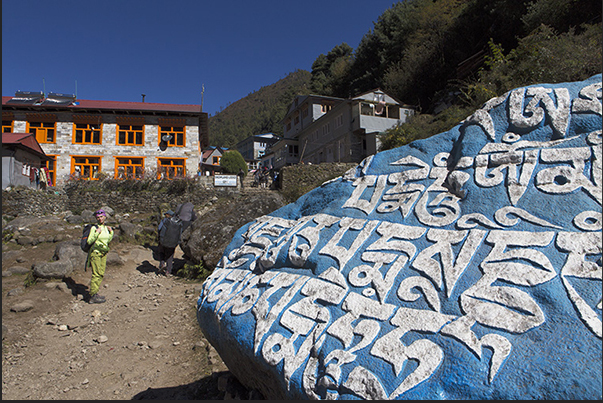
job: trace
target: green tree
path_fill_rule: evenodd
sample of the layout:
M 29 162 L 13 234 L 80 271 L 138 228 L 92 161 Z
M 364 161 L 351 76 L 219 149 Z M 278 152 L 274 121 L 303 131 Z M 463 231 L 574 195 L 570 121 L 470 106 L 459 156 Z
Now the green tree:
M 226 151 L 222 156 L 220 160 L 220 165 L 226 173 L 234 174 L 238 173 L 241 168 L 246 176 L 248 168 L 246 163 L 243 157 L 238 150 L 232 150 L 230 151 Z
M 353 60 L 353 49 L 345 42 L 334 47 L 326 56 L 323 54 L 319 55 L 312 65 L 310 85 L 310 90 L 317 94 L 331 96 L 348 97 L 349 85 L 349 70 Z
M 508 55 L 497 54 L 494 59 L 489 59 L 486 67 L 480 71 L 478 80 L 472 82 L 466 86 L 474 94 L 480 93 L 494 96 L 501 95 L 507 91 L 521 86 L 535 83 L 581 81 L 603 70 L 602 51 L 603 46 L 601 24 L 592 25 L 584 24 L 578 29 L 571 28 L 567 33 L 557 34 L 550 26 L 542 25 L 525 37 L 520 39 L 518 46 L 510 51 Z M 477 106 L 486 100 L 485 97 L 474 96 L 474 102 L 467 102 L 473 106 Z

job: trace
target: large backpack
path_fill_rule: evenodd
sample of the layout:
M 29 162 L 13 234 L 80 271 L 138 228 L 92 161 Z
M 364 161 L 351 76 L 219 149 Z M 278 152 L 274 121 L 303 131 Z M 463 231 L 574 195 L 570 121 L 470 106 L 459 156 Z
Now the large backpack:
M 88 224 L 84 226 L 81 239 L 80 241 L 80 245 L 81 249 L 85 252 L 89 251 L 92 245 L 87 243 L 87 240 L 89 235 L 92 228 L 96 228 L 96 224 Z
M 182 230 L 182 220 L 175 216 L 165 221 L 160 233 L 160 244 L 166 247 L 171 248 L 175 248 L 180 243 L 180 239 Z

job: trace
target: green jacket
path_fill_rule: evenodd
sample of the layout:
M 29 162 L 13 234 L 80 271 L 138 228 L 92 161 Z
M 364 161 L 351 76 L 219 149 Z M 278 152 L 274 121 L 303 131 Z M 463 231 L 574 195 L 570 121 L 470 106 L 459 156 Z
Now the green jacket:
M 109 242 L 113 239 L 114 231 L 109 232 L 106 225 L 96 225 L 98 226 L 92 228 L 88 237 L 87 243 L 92 245 L 89 252 L 89 256 L 94 250 L 98 251 L 102 254 L 108 253 L 109 249 Z M 96 230 L 96 227 L 101 227 L 101 231 L 99 234 Z

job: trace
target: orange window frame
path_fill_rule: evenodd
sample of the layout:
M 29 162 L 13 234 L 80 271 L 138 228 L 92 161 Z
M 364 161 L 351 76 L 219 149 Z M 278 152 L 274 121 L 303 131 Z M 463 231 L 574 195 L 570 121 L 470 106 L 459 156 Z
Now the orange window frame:
M 13 132 L 13 128 L 14 120 L 10 120 L 6 119 L 8 120 L 2 120 L 2 133 L 11 133 Z
M 127 156 L 125 157 L 115 157 L 115 170 L 114 179 L 143 179 L 144 167 L 144 157 L 133 157 Z
M 102 144 L 102 124 L 94 123 L 74 123 L 73 137 L 72 144 Z
M 144 125 L 124 125 L 120 124 L 117 131 L 116 142 L 117 145 L 132 146 L 144 146 Z
M 91 180 L 96 180 L 100 179 L 96 176 L 101 172 L 101 156 L 71 156 L 71 168 L 70 172 L 76 179 Z M 75 172 L 79 170 L 79 175 Z
M 166 179 L 171 180 L 175 178 L 182 178 L 186 177 L 186 169 L 185 158 L 159 158 L 158 161 L 157 179 Z
M 51 180 L 52 186 L 56 186 L 56 165 L 57 155 L 46 155 L 52 159 L 44 163 L 45 165 L 48 169 Z
M 177 147 L 184 147 L 186 142 L 185 133 L 185 126 L 171 126 L 161 125 L 159 128 L 159 136 L 158 140 L 160 144 L 164 135 L 172 135 L 171 139 L 167 143 L 168 146 Z
M 47 143 L 56 143 L 56 122 L 50 122 L 32 121 L 27 123 L 27 132 L 35 135 L 36 139 L 40 144 Z

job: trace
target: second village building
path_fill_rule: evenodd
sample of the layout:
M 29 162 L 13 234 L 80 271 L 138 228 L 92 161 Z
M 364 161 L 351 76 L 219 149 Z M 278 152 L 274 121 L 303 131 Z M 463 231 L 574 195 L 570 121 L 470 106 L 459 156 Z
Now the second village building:
M 271 167 L 278 170 L 285 166 L 300 163 L 308 163 L 317 164 L 325 162 L 360 162 L 365 158 L 378 152 L 380 146 L 379 135 L 389 129 L 406 122 L 415 112 L 415 108 L 401 103 L 381 90 L 377 89 L 348 99 L 315 95 L 299 95 L 293 100 L 283 121 L 284 134 L 282 139 L 272 146 L 262 159 L 262 165 Z
M 208 146 L 207 113 L 202 113 L 200 105 L 181 105 L 156 103 L 89 100 L 76 100 L 74 96 L 50 93 L 46 98 L 42 92 L 17 92 L 14 97 L 2 96 L 2 133 L 33 133 L 45 153 L 50 159 L 48 165 L 53 185 L 57 185 L 74 176 L 84 179 L 97 179 L 104 175 L 116 178 L 139 178 L 144 175 L 167 179 L 195 175 L 199 167 L 200 150 Z

